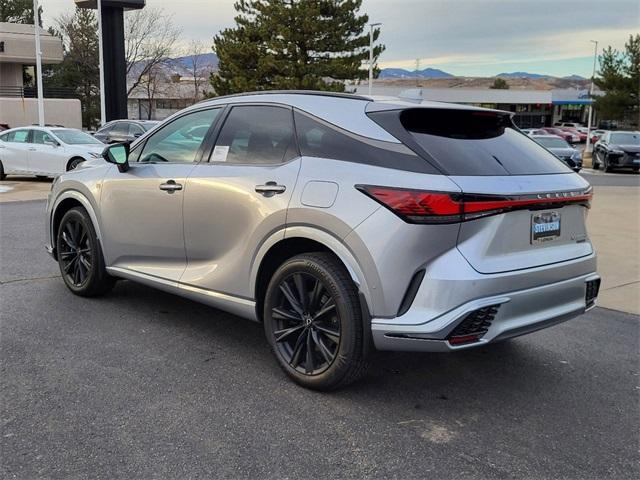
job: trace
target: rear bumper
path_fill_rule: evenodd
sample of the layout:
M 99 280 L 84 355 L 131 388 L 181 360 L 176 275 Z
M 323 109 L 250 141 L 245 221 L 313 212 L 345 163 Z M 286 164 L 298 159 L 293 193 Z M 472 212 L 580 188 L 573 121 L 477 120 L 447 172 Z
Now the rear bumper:
M 403 315 L 393 319 L 373 318 L 371 324 L 374 343 L 378 350 L 411 351 L 451 351 L 475 347 L 536 331 L 568 320 L 581 314 L 595 306 L 595 299 L 587 304 L 587 286 L 599 282 L 599 277 L 595 270 L 595 254 L 588 257 L 542 269 L 533 269 L 509 275 L 482 275 L 478 277 L 444 281 L 431 279 L 428 271 L 410 309 Z M 471 316 L 489 310 L 493 312 L 481 335 L 469 343 L 451 344 L 451 337 L 458 334 L 469 321 Z M 430 294 L 446 296 L 460 295 L 463 291 L 471 298 L 455 307 L 440 313 L 429 307 L 434 297 Z M 541 281 L 536 285 L 519 288 L 519 280 L 526 278 L 542 280 L 541 273 L 548 277 L 554 271 L 559 274 L 584 270 L 581 274 L 546 283 Z M 475 292 L 489 292 L 493 288 L 495 293 L 475 296 Z M 502 290 L 507 283 L 512 283 L 513 290 Z M 445 289 L 437 292 L 438 284 Z

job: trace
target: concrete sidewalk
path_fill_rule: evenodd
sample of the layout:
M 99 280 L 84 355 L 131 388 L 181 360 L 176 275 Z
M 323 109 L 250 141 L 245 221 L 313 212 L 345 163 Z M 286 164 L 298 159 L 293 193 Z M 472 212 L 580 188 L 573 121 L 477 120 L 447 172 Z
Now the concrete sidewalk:
M 589 234 L 599 254 L 598 269 L 603 279 L 598 304 L 607 308 L 640 315 L 640 188 L 620 186 L 595 186 L 593 206 L 588 214 L 587 222 Z M 0 183 L 0 202 L 11 202 L 46 199 L 51 186 L 51 180 L 40 180 L 24 177 L 12 177 L 8 180 Z

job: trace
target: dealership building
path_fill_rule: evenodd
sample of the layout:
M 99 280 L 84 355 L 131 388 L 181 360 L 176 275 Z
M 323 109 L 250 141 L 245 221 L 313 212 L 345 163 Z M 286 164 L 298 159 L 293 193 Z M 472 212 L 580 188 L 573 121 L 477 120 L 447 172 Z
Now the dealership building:
M 587 123 L 588 111 L 588 106 L 592 103 L 587 90 L 565 89 L 543 90 L 481 89 L 447 88 L 416 88 L 408 90 L 404 87 L 377 84 L 373 83 L 372 95 L 408 98 L 414 101 L 434 101 L 463 104 L 514 112 L 514 121 L 521 128 L 532 128 L 544 126 L 550 126 L 559 121 Z M 367 83 L 356 86 L 355 93 L 367 95 L 368 91 Z

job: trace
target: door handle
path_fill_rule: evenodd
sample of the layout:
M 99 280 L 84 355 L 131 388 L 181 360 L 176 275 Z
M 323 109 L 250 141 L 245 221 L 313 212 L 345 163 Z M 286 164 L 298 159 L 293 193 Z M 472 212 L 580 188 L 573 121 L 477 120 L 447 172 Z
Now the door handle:
M 159 185 L 160 190 L 165 191 L 170 194 L 174 193 L 175 191 L 182 190 L 183 186 L 182 185 L 177 183 L 173 180 L 169 180 L 165 183 L 163 183 Z
M 29 151 L 36 151 L 37 149 L 33 147 L 28 148 Z
M 275 181 L 270 181 L 262 185 L 255 185 L 255 191 L 265 196 L 266 197 L 270 197 L 276 194 L 283 194 L 286 190 L 286 186 L 282 185 L 278 185 Z

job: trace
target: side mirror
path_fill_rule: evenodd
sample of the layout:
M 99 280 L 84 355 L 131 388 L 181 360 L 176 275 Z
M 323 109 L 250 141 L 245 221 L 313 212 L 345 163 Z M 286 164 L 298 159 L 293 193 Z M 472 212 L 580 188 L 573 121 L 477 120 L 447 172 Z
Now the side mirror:
M 144 134 L 137 132 L 139 133 L 135 133 L 133 134 L 134 138 L 138 138 L 142 136 Z
M 110 163 L 116 164 L 120 172 L 126 172 L 129 168 L 128 158 L 129 152 L 129 144 L 118 143 L 120 144 L 113 144 L 104 149 L 102 155 L 105 160 Z

